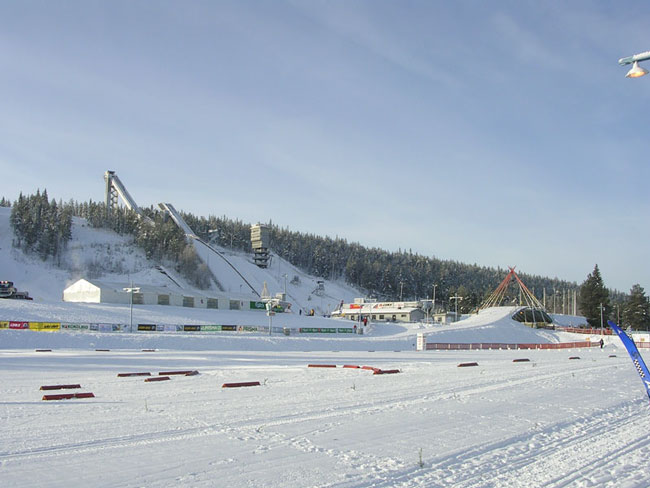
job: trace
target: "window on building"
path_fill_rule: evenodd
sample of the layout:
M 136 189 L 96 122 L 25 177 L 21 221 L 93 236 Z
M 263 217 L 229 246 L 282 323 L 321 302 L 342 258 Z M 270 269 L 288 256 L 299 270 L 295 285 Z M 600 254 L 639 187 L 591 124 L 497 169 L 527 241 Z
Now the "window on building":
M 165 294 L 160 294 L 162 295 L 158 295 L 158 305 L 169 305 L 170 303 L 170 296 Z
M 188 307 L 193 308 L 194 306 L 194 297 L 188 296 L 184 296 L 183 299 L 183 307 Z

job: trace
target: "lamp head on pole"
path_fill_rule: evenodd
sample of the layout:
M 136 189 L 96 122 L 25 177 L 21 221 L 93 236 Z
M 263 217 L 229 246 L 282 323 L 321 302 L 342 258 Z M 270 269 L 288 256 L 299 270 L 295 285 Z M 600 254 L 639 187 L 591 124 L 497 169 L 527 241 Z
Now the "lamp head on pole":
M 638 61 L 634 61 L 633 66 L 627 73 L 625 76 L 629 78 L 636 78 L 641 77 L 649 73 L 648 72 L 648 71 L 638 65 Z

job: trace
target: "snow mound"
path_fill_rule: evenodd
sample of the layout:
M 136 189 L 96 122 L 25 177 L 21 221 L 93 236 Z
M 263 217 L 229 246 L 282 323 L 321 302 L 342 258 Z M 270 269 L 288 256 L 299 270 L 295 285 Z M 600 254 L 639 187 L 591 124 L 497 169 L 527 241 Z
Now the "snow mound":
M 437 328 L 427 334 L 428 342 L 452 343 L 485 342 L 516 343 L 551 343 L 560 342 L 560 334 L 554 331 L 534 329 L 516 321 L 511 318 L 520 307 L 492 307 L 480 311 L 480 313 L 471 316 L 456 323 L 451 327 L 444 326 L 441 328 Z

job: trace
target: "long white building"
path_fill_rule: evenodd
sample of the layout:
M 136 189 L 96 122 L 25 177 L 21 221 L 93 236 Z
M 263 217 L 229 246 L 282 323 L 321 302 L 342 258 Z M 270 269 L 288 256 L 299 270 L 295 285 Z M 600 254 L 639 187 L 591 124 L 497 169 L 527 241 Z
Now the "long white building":
M 131 285 L 124 283 L 113 283 L 96 280 L 81 279 L 67 287 L 63 292 L 63 301 L 71 302 L 128 304 L 132 303 L 138 305 L 161 305 L 180 306 L 194 308 L 204 308 L 234 310 L 265 310 L 265 304 L 261 301 L 252 301 L 248 299 L 243 299 L 221 296 L 207 296 L 193 293 L 186 290 L 174 289 L 163 286 L 141 285 L 134 285 L 133 294 L 128 290 Z

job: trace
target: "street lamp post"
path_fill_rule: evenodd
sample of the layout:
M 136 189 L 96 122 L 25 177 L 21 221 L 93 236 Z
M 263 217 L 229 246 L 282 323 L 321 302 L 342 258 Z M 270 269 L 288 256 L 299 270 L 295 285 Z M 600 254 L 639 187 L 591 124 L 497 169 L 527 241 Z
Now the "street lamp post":
M 131 281 L 131 286 L 129 287 L 123 288 L 123 291 L 129 292 L 130 294 L 130 332 L 133 332 L 133 295 L 134 292 L 139 292 L 141 288 L 137 287 L 133 287 L 133 283 Z
M 633 66 L 627 73 L 625 76 L 629 78 L 636 78 L 641 77 L 649 73 L 647 70 L 639 66 L 638 63 L 642 61 L 650 60 L 650 51 L 646 51 L 635 55 L 619 59 L 619 65 L 625 66 L 626 65 L 632 64 Z

